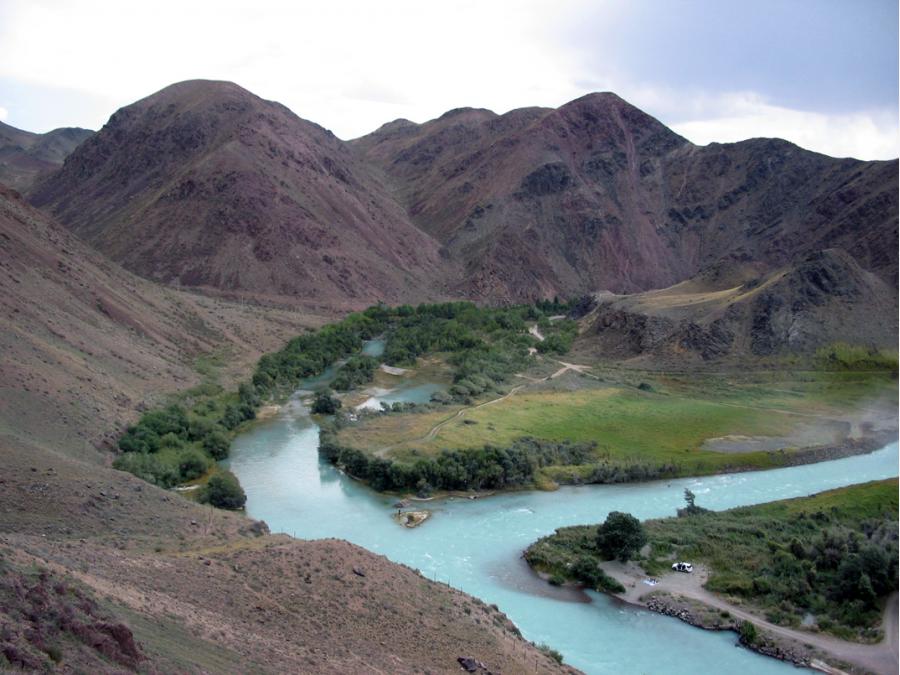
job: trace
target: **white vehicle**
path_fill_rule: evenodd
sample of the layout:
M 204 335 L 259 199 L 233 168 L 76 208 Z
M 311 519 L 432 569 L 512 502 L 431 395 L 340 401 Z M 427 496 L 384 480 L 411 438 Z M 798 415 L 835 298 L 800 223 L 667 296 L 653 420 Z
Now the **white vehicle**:
M 672 569 L 675 571 L 687 573 L 693 573 L 693 564 L 686 562 L 677 562 L 672 564 Z

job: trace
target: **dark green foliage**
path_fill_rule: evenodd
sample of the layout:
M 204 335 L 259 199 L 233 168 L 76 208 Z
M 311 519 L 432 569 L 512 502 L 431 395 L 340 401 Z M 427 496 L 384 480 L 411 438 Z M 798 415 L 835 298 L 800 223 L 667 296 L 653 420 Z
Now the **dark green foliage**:
M 311 408 L 312 413 L 317 414 L 331 415 L 337 412 L 342 406 L 341 401 L 334 397 L 329 389 L 325 389 L 316 393 Z
M 594 590 L 615 593 L 621 593 L 626 591 L 625 587 L 615 579 L 607 575 L 599 566 L 596 558 L 588 555 L 582 555 L 576 560 L 571 572 L 573 577 L 586 586 Z
M 607 559 L 617 559 L 625 562 L 632 558 L 647 542 L 647 536 L 639 520 L 630 514 L 614 511 L 609 514 L 605 522 L 597 528 L 597 550 Z
M 172 487 L 179 482 L 180 476 L 176 467 L 154 454 L 147 454 L 139 452 L 128 452 L 116 458 L 113 464 L 115 468 L 131 473 L 144 480 L 164 488 Z
M 203 437 L 202 444 L 203 448 L 209 455 L 213 459 L 217 461 L 228 457 L 230 446 L 230 439 L 223 429 L 212 429 Z
M 178 468 L 180 479 L 184 481 L 193 480 L 203 475 L 208 469 L 210 465 L 210 461 L 204 453 L 194 448 L 185 448 L 178 453 Z
M 679 509 L 677 511 L 678 517 L 684 517 L 693 515 L 697 515 L 702 513 L 706 513 L 708 510 L 698 506 L 695 503 L 695 495 L 690 489 L 685 488 L 684 493 L 684 497 L 686 505 L 685 508 Z
M 333 388 L 338 391 L 348 391 L 358 386 L 369 382 L 373 379 L 374 373 L 378 365 L 376 359 L 363 355 L 352 357 L 342 366 L 332 384 Z
M 782 622 L 798 622 L 808 612 L 816 616 L 820 626 L 843 636 L 871 637 L 870 631 L 880 618 L 880 600 L 897 588 L 898 545 L 896 480 L 850 487 L 813 497 L 720 512 L 700 512 L 690 517 L 647 522 L 645 526 L 655 549 L 674 548 L 678 559 L 704 560 L 713 568 L 707 586 L 712 590 L 742 597 L 774 613 Z M 658 564 L 651 559 L 648 564 L 653 568 Z M 660 561 L 664 569 L 668 561 Z
M 418 490 L 422 481 L 435 489 L 450 490 L 496 489 L 532 484 L 536 470 L 544 466 L 560 464 L 576 464 L 588 462 L 595 452 L 594 444 L 544 441 L 531 438 L 518 439 L 510 448 L 486 447 L 444 451 L 435 457 L 423 457 L 409 464 L 372 457 L 360 450 L 338 446 L 332 433 L 323 430 L 320 434 L 320 453 L 329 462 L 342 467 L 355 477 L 367 481 L 375 490 Z
M 749 621 L 743 621 L 740 626 L 740 639 L 743 644 L 750 646 L 754 645 L 758 639 L 758 632 L 755 625 Z
M 237 479 L 230 471 L 220 471 L 212 476 L 201 491 L 199 498 L 202 503 L 208 503 L 218 508 L 229 509 L 242 509 L 246 501 L 246 496 Z

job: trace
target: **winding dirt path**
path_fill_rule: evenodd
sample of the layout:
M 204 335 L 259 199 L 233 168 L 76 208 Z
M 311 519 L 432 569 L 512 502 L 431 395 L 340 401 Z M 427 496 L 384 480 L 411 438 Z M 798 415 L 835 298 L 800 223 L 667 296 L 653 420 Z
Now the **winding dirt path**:
M 453 415 L 444 420 L 432 427 L 426 435 L 416 440 L 426 440 L 433 439 L 441 428 L 453 421 L 461 417 L 467 412 L 498 403 L 510 397 L 520 390 L 529 386 L 529 384 L 522 384 L 512 388 L 509 392 L 502 396 L 480 404 L 464 408 L 458 411 Z
M 613 561 L 602 565 L 604 570 L 623 584 L 627 590 L 621 597 L 628 602 L 645 606 L 643 597 L 653 591 L 663 591 L 695 600 L 714 608 L 728 612 L 739 619 L 747 621 L 768 632 L 800 643 L 813 646 L 839 659 L 878 674 L 895 675 L 898 671 L 898 596 L 896 592 L 889 596 L 884 613 L 882 626 L 885 638 L 878 644 L 866 644 L 847 641 L 828 635 L 790 628 L 774 624 L 727 601 L 703 587 L 708 577 L 708 571 L 701 565 L 697 565 L 693 574 L 670 573 L 659 578 L 657 584 L 652 587 L 642 583 L 646 576 L 632 563 L 625 565 Z

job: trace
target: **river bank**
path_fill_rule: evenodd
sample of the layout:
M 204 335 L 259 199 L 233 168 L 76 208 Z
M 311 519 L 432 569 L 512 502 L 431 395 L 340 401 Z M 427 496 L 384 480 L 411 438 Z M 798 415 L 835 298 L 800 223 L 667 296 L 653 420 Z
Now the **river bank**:
M 735 631 L 744 646 L 767 656 L 824 671 L 891 673 L 897 672 L 897 578 L 891 560 L 896 561 L 897 483 L 895 479 L 863 483 L 799 498 L 722 511 L 700 511 L 675 518 L 644 520 L 647 543 L 631 562 L 601 560 L 595 544 L 596 526 L 587 525 L 563 528 L 531 545 L 523 555 L 530 566 L 551 583 L 571 582 L 603 585 L 615 599 L 712 631 Z M 876 581 L 860 596 L 852 584 L 862 571 L 847 566 L 867 559 L 865 570 Z M 830 550 L 843 551 L 837 568 L 819 546 L 826 536 Z M 674 559 L 693 562 L 693 573 L 674 572 L 670 568 Z M 842 542 L 856 542 L 856 548 L 846 548 Z M 590 573 L 592 566 L 603 574 Z

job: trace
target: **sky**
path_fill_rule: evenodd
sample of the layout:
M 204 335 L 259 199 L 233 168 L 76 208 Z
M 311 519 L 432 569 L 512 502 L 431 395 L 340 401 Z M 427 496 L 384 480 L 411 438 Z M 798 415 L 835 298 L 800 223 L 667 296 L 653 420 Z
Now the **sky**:
M 458 106 L 486 107 L 500 113 L 523 106 L 558 106 L 592 91 L 613 91 L 696 143 L 727 142 L 772 135 L 833 156 L 872 159 L 896 158 L 900 152 L 898 125 L 898 4 L 896 0 L 405 0 L 254 1 L 192 0 L 142 2 L 94 0 L 0 0 L 0 121 L 38 133 L 62 126 L 101 127 L 115 110 L 177 81 L 197 78 L 230 80 L 350 139 L 400 117 L 422 123 Z

